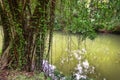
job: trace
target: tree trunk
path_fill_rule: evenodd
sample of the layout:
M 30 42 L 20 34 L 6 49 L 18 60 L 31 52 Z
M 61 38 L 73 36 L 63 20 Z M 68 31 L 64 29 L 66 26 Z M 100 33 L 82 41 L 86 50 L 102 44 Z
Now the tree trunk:
M 39 0 L 37 1 L 38 3 L 32 15 L 30 4 L 30 0 L 20 0 L 22 1 L 14 0 L 9 0 L 7 1 L 0 1 L 0 13 L 2 24 L 4 35 L 4 40 L 2 54 L 0 58 L 0 69 L 10 68 L 14 69 L 18 69 L 22 70 L 31 71 L 37 70 L 42 71 L 42 63 L 44 54 L 45 46 L 45 40 L 47 31 L 50 29 L 50 31 L 53 30 L 53 25 L 51 25 L 51 28 L 48 28 L 48 16 L 50 16 L 47 12 L 48 8 L 47 6 L 49 1 L 45 0 Z M 52 22 L 54 22 L 54 20 L 55 19 L 51 18 Z M 54 10 L 53 12 L 52 10 L 51 17 L 53 13 L 54 15 Z M 9 7 L 6 7 L 7 6 Z

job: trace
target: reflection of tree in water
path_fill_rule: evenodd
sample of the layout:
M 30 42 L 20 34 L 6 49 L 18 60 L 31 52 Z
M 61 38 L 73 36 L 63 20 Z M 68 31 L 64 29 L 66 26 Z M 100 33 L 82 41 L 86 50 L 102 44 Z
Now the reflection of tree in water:
M 78 63 L 74 69 L 74 72 L 72 72 L 73 76 L 74 76 L 75 80 L 86 79 L 87 79 L 88 75 L 87 77 L 88 74 L 93 74 L 94 72 L 95 67 L 91 66 L 90 65 L 88 61 L 85 57 L 85 54 L 87 54 L 86 48 L 85 50 L 84 48 L 80 50 L 75 50 L 71 51 L 67 49 L 66 48 L 67 53 L 68 51 L 69 53 L 68 57 L 62 57 L 61 60 L 61 64 L 63 64 L 63 65 L 67 63 L 65 62 L 70 62 L 71 64 L 73 60 L 77 60 L 78 62 Z M 67 67 L 66 69 L 68 69 Z

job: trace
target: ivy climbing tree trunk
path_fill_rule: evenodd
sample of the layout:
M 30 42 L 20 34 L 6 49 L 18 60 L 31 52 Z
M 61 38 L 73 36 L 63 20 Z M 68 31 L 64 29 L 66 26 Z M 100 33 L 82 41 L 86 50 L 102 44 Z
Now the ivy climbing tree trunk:
M 4 39 L 2 51 L 2 54 L 0 58 L 0 69 L 3 69 L 8 68 L 24 70 L 29 71 L 39 70 L 42 71 L 42 64 L 43 58 L 45 51 L 45 49 L 46 35 L 49 30 L 50 32 L 49 42 L 51 42 L 52 32 L 50 31 L 53 31 L 54 15 L 55 4 L 55 0 L 50 0 L 52 1 L 46 0 L 37 0 L 37 4 L 35 4 L 35 8 L 32 8 L 31 5 L 32 4 L 31 0 L 0 0 L 0 13 L 2 24 L 4 35 Z M 49 6 L 53 6 L 54 7 L 49 7 Z M 50 19 L 47 18 L 51 17 L 50 18 Z M 52 8 L 54 9 L 50 9 L 51 8 Z M 33 9 L 33 13 L 32 11 Z M 50 12 L 48 11 L 50 10 Z

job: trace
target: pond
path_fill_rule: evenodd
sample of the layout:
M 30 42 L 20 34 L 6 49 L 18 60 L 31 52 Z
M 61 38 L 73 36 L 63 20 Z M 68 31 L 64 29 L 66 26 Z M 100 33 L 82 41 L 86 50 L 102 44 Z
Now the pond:
M 68 75 L 74 74 L 72 73 L 77 71 L 75 70 L 78 66 L 78 65 L 82 63 L 83 65 L 85 62 L 89 62 L 86 64 L 91 66 L 91 68 L 94 68 L 94 71 L 92 72 L 92 69 L 87 69 L 89 71 L 87 71 L 81 74 L 85 74 L 87 76 L 94 78 L 96 80 L 119 80 L 120 78 L 119 73 L 120 75 L 120 35 L 110 34 L 100 34 L 93 40 L 87 39 L 83 41 L 80 41 L 80 39 L 79 35 L 68 34 L 59 32 L 55 32 L 53 38 L 53 44 L 51 52 L 52 53 L 51 56 L 52 56 L 51 59 L 52 64 L 54 64 L 57 68 L 60 71 L 65 75 L 70 76 Z M 76 57 L 79 56 L 78 58 Z
M 80 35 L 76 34 L 70 34 L 58 32 L 54 32 L 53 38 L 53 42 L 51 52 L 51 60 L 52 64 L 54 64 L 60 72 L 61 71 L 64 75 L 68 76 L 74 74 L 79 72 L 77 71 L 81 71 L 78 73 L 83 76 L 87 76 L 95 79 L 96 80 L 119 80 L 120 78 L 119 74 L 120 74 L 120 39 L 120 35 L 110 34 L 100 34 L 93 40 L 87 39 L 83 41 L 80 40 Z M 0 43 L 2 43 L 2 37 L 0 34 Z M 2 44 L 0 44 L 0 49 L 2 46 Z M 0 33 L 2 33 L 1 31 Z M 82 70 L 83 69 L 85 70 Z

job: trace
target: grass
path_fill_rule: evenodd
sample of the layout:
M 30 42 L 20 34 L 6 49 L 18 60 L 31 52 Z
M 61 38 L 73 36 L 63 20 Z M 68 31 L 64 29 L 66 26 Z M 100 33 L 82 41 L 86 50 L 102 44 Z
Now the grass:
M 44 74 L 45 73 L 38 73 L 40 74 L 35 74 L 31 76 L 30 74 L 22 74 L 12 77 L 14 76 L 9 76 L 9 78 L 7 79 L 12 80 L 52 80 L 50 78 L 46 78 Z
M 0 80 L 51 80 L 49 77 L 45 76 L 46 75 L 42 72 L 38 73 L 39 72 L 28 72 L 24 71 L 10 70 L 0 70 Z

